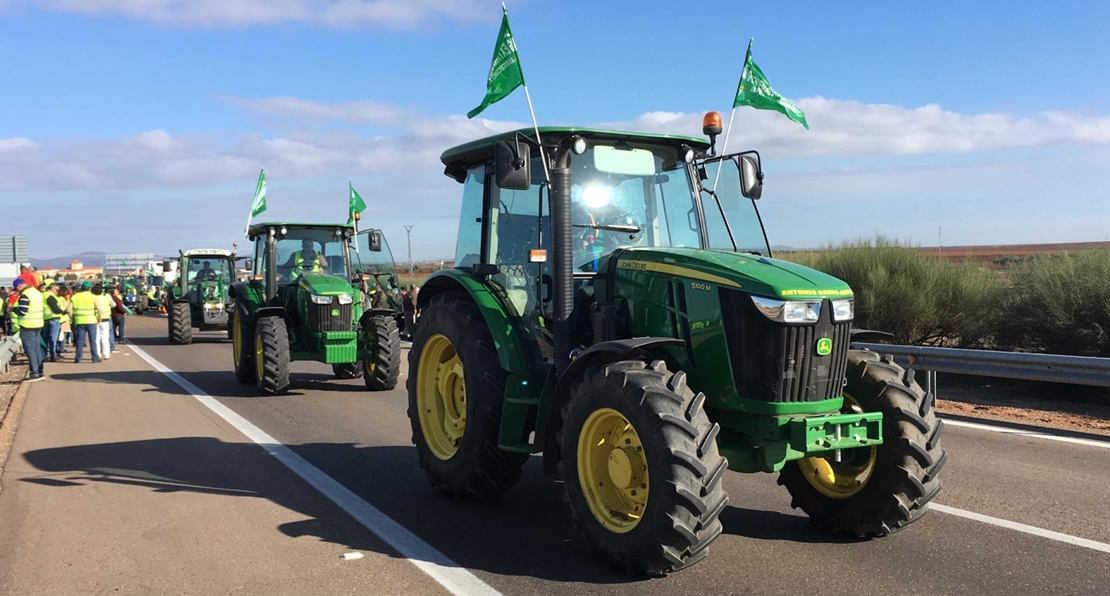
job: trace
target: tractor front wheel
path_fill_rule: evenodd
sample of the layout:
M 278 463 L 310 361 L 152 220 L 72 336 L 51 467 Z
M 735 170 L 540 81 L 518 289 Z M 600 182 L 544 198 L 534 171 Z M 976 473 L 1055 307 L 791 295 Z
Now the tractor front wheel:
M 290 354 L 287 327 L 283 318 L 276 316 L 260 318 L 255 327 L 255 351 L 254 356 L 257 386 L 261 395 L 279 395 L 288 391 Z
M 814 525 L 831 532 L 859 537 L 883 536 L 899 530 L 921 517 L 942 486 L 937 476 L 948 457 L 938 442 L 944 424 L 934 415 L 934 395 L 924 392 L 915 381 L 912 373 L 870 351 L 850 350 L 848 359 L 844 412 L 881 412 L 883 416 L 883 443 L 877 446 L 843 450 L 838 462 L 833 454 L 814 456 L 787 463 L 778 478 L 778 483 L 786 487 L 792 496 L 792 506 L 806 512 Z
M 425 470 L 432 485 L 456 498 L 488 498 L 504 492 L 519 480 L 527 454 L 507 452 L 497 448 L 505 389 L 506 373 L 500 366 L 493 339 L 480 312 L 465 293 L 449 293 L 435 296 L 424 310 L 420 324 L 416 327 L 409 356 L 409 416 L 420 465 Z
M 229 324 L 233 346 L 233 364 L 236 377 L 239 382 L 245 384 L 251 384 L 256 382 L 254 357 L 254 352 L 248 344 L 248 338 L 252 338 L 251 329 L 246 325 L 237 306 L 232 314 Z
M 185 302 L 176 302 L 171 305 L 170 315 L 168 319 L 169 331 L 169 340 L 171 344 L 180 345 L 192 344 L 192 325 L 190 307 L 189 303 Z
M 373 391 L 383 391 L 395 389 L 399 378 L 401 353 L 400 338 L 395 318 L 389 315 L 371 315 L 364 321 L 363 330 L 374 349 L 374 356 L 363 361 L 361 373 L 367 389 Z
M 723 531 L 719 516 L 729 500 L 720 481 L 727 468 L 727 460 L 720 455 L 715 441 L 720 426 L 710 421 L 703 409 L 705 394 L 695 393 L 687 386 L 685 372 L 670 373 L 662 359 L 651 363 L 633 360 L 591 367 L 571 386 L 569 398 L 562 407 L 563 425 L 557 436 L 563 458 L 559 466 L 573 520 L 591 549 L 607 557 L 614 565 L 628 574 L 662 575 L 696 563 L 708 553 L 708 545 Z

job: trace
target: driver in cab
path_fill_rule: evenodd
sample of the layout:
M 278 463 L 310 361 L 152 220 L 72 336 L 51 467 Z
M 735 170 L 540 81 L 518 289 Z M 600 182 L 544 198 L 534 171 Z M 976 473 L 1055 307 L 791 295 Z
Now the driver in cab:
M 317 273 L 326 272 L 323 256 L 315 251 L 312 239 L 306 238 L 302 240 L 302 249 L 293 253 L 283 267 L 292 268 L 292 276 L 296 277 L 306 273 L 315 272 Z
M 215 270 L 211 268 L 210 261 L 204 261 L 201 269 L 199 270 L 194 278 L 195 281 L 214 280 L 217 278 L 217 274 Z

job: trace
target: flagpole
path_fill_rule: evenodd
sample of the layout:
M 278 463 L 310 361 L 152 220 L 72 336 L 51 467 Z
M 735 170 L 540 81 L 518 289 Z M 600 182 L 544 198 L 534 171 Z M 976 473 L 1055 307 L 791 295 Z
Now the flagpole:
M 725 134 L 721 149 L 721 154 L 724 155 L 727 148 L 727 144 L 733 123 L 734 116 L 735 116 L 736 109 L 735 106 L 732 110 L 727 128 Z M 717 187 L 721 172 L 721 167 L 719 163 L 712 188 L 712 192 L 716 192 Z
M 536 141 L 539 146 L 540 156 L 544 169 L 546 182 L 550 185 L 550 176 L 547 163 L 539 133 L 537 122 L 527 86 L 522 84 L 524 89 L 529 110 L 536 135 Z

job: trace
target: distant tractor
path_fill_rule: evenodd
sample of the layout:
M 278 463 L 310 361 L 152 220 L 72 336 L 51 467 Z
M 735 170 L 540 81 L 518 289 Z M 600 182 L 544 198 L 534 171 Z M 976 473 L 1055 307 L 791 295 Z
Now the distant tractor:
M 229 289 L 234 280 L 234 264 L 237 256 L 230 251 L 222 249 L 193 249 L 180 252 L 177 269 L 179 273 L 175 281 L 167 290 L 166 295 L 168 319 L 168 334 L 170 343 L 180 345 L 192 343 L 192 330 L 228 330 Z M 167 263 L 165 270 L 171 269 Z
M 288 391 L 290 361 L 309 360 L 330 364 L 337 379 L 362 378 L 368 390 L 381 391 L 394 388 L 399 378 L 401 352 L 398 325 L 401 308 L 394 261 L 383 236 L 376 229 L 357 233 L 351 225 L 335 224 L 264 223 L 251 225 L 247 235 L 255 242 L 254 257 L 247 267 L 252 270 L 251 280 L 234 284 L 230 293 L 234 304 L 231 326 L 234 369 L 239 382 L 256 384 L 261 395 L 278 395 Z
M 409 417 L 420 464 L 435 487 L 458 498 L 488 498 L 516 484 L 528 455 L 542 452 L 544 471 L 560 476 L 573 520 L 591 549 L 630 574 L 666 574 L 700 561 L 723 528 L 719 517 L 728 500 L 722 481 L 724 471 L 773 472 L 817 527 L 858 537 L 885 536 L 920 518 L 941 487 L 938 475 L 945 461 L 933 396 L 921 390 L 910 372 L 870 351 L 851 350 L 854 294 L 843 280 L 773 257 L 755 203 L 761 194 L 763 176 L 758 153 L 713 154 L 720 117 L 711 113 L 704 124 L 711 141 L 694 138 L 575 128 L 541 128 L 542 153 L 530 129 L 505 133 L 447 150 L 441 157 L 448 175 L 463 185 L 455 268 L 432 273 L 419 292 L 420 317 L 409 356 Z

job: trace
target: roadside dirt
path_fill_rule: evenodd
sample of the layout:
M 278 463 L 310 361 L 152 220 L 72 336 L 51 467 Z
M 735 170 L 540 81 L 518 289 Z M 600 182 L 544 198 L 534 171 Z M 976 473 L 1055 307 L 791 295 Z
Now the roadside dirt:
M 1110 390 L 1099 390 L 1091 388 L 1077 388 L 1041 383 L 963 379 L 947 382 L 944 375 L 939 375 L 937 409 L 942 413 L 1110 436 Z

